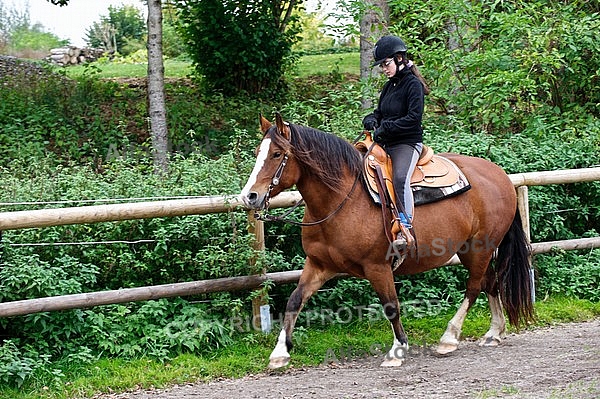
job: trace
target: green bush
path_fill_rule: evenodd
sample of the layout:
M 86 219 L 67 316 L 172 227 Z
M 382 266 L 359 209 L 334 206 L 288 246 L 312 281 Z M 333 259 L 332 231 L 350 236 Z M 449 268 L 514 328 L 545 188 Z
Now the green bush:
M 567 251 L 555 250 L 548 254 L 540 255 L 536 256 L 536 265 L 538 285 L 536 289 L 539 297 L 554 296 L 561 295 L 589 300 L 595 302 L 600 302 L 600 292 L 597 287 L 600 287 L 600 249 L 584 251 Z
M 191 352 L 207 352 L 231 343 L 233 331 L 230 324 L 209 313 L 204 305 L 196 305 L 182 299 L 162 300 L 150 301 L 137 305 L 111 305 L 100 311 L 86 310 L 84 319 L 87 328 L 85 341 L 102 352 L 104 356 L 129 359 L 147 357 L 165 360 L 178 353 Z
M 98 273 L 98 268 L 94 265 L 80 263 L 78 259 L 64 255 L 52 262 L 45 260 L 41 260 L 39 255 L 20 251 L 13 252 L 9 246 L 4 248 L 2 268 L 0 270 L 0 301 L 7 301 L 79 293 L 85 291 L 84 288 L 94 284 Z
M 235 97 L 239 92 L 268 99 L 280 93 L 285 87 L 284 73 L 294 61 L 292 46 L 297 39 L 298 30 L 296 17 L 285 14 L 290 4 L 281 3 L 274 7 L 270 1 L 241 1 L 204 0 L 196 2 L 175 1 L 181 26 L 181 34 L 185 41 L 191 58 L 196 68 L 196 75 L 203 77 L 201 82 L 209 92 L 216 91 L 225 95 Z
M 49 365 L 49 356 L 36 353 L 35 349 L 31 348 L 25 354 L 21 349 L 17 342 L 10 340 L 5 340 L 0 346 L 0 382 L 9 385 L 13 385 L 19 387 L 37 371 Z

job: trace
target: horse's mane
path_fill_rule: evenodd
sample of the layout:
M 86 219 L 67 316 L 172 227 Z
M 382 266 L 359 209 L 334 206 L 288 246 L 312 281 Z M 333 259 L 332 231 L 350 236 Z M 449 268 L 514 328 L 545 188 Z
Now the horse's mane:
M 344 175 L 346 168 L 354 176 L 358 175 L 362 169 L 361 155 L 348 141 L 334 135 L 313 128 L 300 125 L 290 124 L 289 127 L 291 132 L 289 144 L 278 132 L 274 126 L 265 133 L 278 145 L 284 147 L 291 145 L 291 152 L 306 173 L 312 174 L 329 188 L 337 192 L 341 189 Z

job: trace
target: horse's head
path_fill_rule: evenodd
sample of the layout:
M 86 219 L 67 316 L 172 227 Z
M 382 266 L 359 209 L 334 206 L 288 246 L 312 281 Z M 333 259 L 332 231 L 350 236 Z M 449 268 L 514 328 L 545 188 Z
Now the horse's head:
M 247 206 L 256 209 L 261 209 L 268 206 L 268 200 L 296 183 L 299 177 L 299 169 L 291 152 L 290 137 L 291 133 L 289 125 L 283 121 L 281 115 L 277 114 L 275 126 L 261 115 L 260 120 L 260 126 L 264 136 L 262 141 L 256 151 L 257 159 L 253 170 L 246 184 L 241 193 L 241 198 Z

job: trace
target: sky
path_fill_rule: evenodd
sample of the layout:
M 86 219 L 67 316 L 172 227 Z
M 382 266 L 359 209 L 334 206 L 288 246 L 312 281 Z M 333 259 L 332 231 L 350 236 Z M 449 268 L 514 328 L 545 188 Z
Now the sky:
M 119 7 L 123 5 L 132 5 L 143 11 L 145 16 L 146 6 L 139 0 L 70 0 L 68 5 L 61 7 L 53 5 L 46 0 L 13 0 L 13 5 L 18 9 L 22 10 L 28 7 L 31 24 L 40 23 L 46 28 L 45 31 L 53 33 L 61 39 L 66 39 L 70 41 L 70 44 L 80 47 L 85 47 L 86 30 L 95 22 L 99 21 L 101 16 L 108 16 L 108 6 Z M 10 2 L 5 1 L 5 4 Z
M 108 15 L 108 6 L 119 7 L 123 5 L 132 5 L 143 11 L 146 16 L 146 6 L 139 0 L 70 0 L 68 5 L 61 7 L 53 5 L 48 0 L 12 0 L 14 7 L 19 10 L 29 9 L 31 24 L 40 23 L 45 27 L 45 31 L 53 33 L 61 39 L 68 39 L 73 46 L 85 47 L 86 30 L 95 22 L 99 21 L 101 16 Z M 330 9 L 334 8 L 335 0 L 306 0 L 306 7 L 308 11 L 313 11 L 320 6 Z M 11 0 L 7 0 L 4 4 L 10 4 Z

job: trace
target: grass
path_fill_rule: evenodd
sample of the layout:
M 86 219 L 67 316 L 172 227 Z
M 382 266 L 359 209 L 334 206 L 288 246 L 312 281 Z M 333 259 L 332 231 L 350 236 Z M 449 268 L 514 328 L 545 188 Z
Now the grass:
M 518 394 L 519 390 L 514 387 L 509 386 L 507 387 L 503 387 L 500 389 L 490 389 L 482 391 L 477 394 L 476 399 L 485 399 L 496 398 L 504 396 L 509 394 L 511 395 Z
M 143 63 L 130 64 L 116 63 L 92 63 L 93 67 L 96 68 L 98 78 L 124 78 L 143 77 L 147 75 L 147 64 Z M 165 68 L 165 78 L 184 78 L 191 74 L 193 69 L 190 62 L 177 60 L 166 60 L 164 64 Z M 84 74 L 90 65 L 78 65 L 64 69 L 68 77 L 75 78 Z
M 317 75 L 323 75 L 332 73 L 349 74 L 359 74 L 359 53 L 340 53 L 336 54 L 308 55 L 301 57 L 291 74 L 293 78 Z M 147 75 L 147 64 L 142 64 L 93 63 L 94 68 L 98 68 L 98 72 L 97 76 L 100 78 L 124 78 L 143 77 Z M 184 78 L 194 72 L 190 62 L 178 60 L 166 60 L 164 64 L 165 68 L 165 78 Z M 90 66 L 81 65 L 64 68 L 69 77 L 75 78 L 84 74 L 86 70 Z
M 182 354 L 165 363 L 150 359 L 125 360 L 119 359 L 102 359 L 91 364 L 56 364 L 56 368 L 62 370 L 63 377 L 40 376 L 19 389 L 0 386 L 0 397 L 15 399 L 63 399 L 77 397 L 89 397 L 102 392 L 121 392 L 143 388 L 162 388 L 175 384 L 190 382 L 207 381 L 218 378 L 234 378 L 246 375 L 267 372 L 266 363 L 271 350 L 276 342 L 278 331 L 274 331 L 267 335 L 260 333 L 249 333 L 239 336 L 235 344 L 210 353 L 198 354 Z M 338 324 L 321 327 L 297 327 L 295 334 L 295 347 L 292 353 L 291 367 L 298 368 L 318 365 L 327 360 L 343 360 L 348 348 L 352 348 L 351 355 L 357 356 L 372 352 L 375 347 L 386 347 L 391 343 L 392 337 L 388 322 L 382 320 L 370 323 L 362 321 L 344 325 Z M 600 316 L 600 304 L 578 299 L 560 297 L 547 299 L 536 303 L 537 321 L 531 328 L 567 322 L 585 321 Z M 449 312 L 440 315 L 420 318 L 404 318 L 403 323 L 409 336 L 409 342 L 413 348 L 417 348 L 436 344 L 446 327 L 447 322 L 453 315 Z M 470 312 L 465 322 L 462 339 L 482 337 L 489 325 L 489 313 L 482 300 Z
M 308 55 L 301 57 L 292 75 L 295 77 L 304 77 L 318 75 L 324 75 L 334 73 L 358 75 L 360 72 L 359 53 L 339 53 L 337 54 L 330 54 Z

